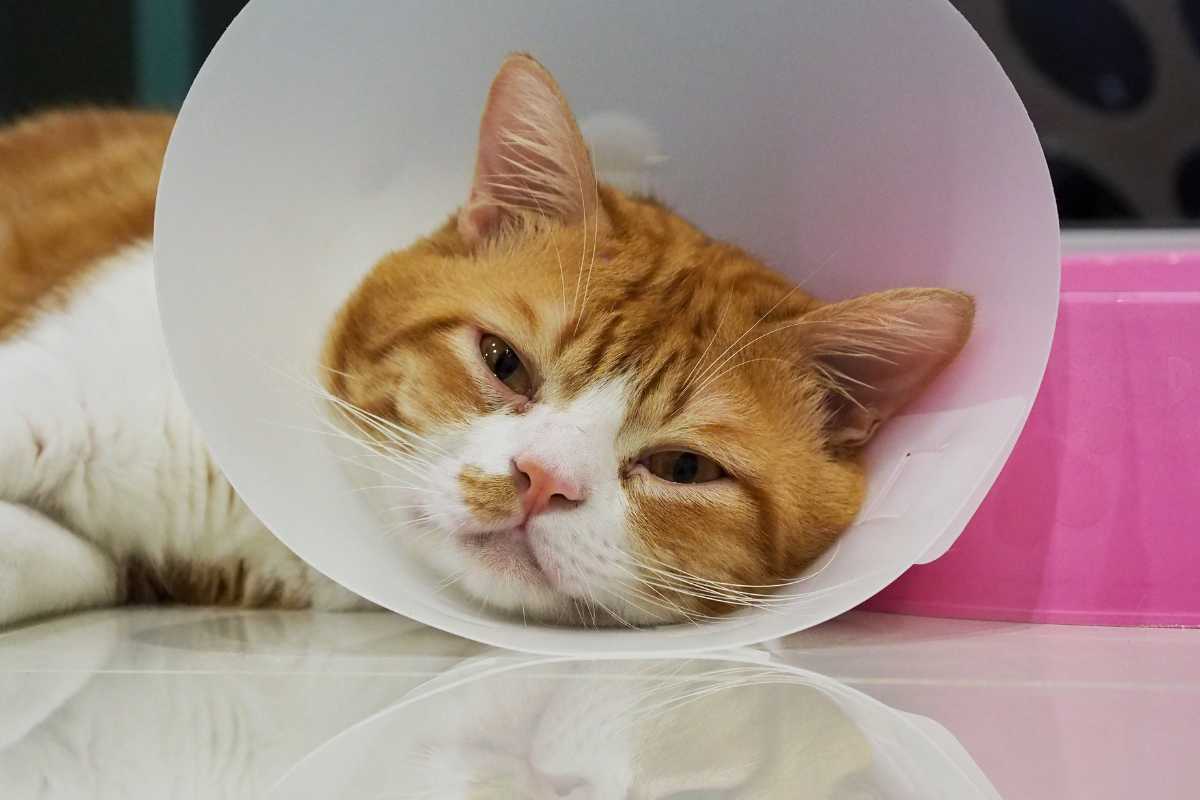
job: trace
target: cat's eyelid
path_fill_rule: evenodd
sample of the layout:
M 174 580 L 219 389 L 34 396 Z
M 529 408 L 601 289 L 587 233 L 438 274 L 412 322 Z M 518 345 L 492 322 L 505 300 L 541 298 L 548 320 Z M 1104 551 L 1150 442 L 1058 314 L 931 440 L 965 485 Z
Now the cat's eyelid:
M 724 468 L 725 460 L 717 454 L 721 448 L 717 448 L 715 452 L 711 449 L 696 442 L 689 442 L 677 440 L 669 440 L 662 443 L 652 445 L 641 450 L 636 459 L 641 461 L 654 455 L 666 452 L 686 452 L 711 460 Z
M 736 481 L 736 476 L 725 464 L 722 460 L 709 454 L 704 450 L 691 446 L 669 445 L 659 445 L 647 449 L 641 452 L 634 461 L 634 466 L 648 467 L 649 459 L 656 455 L 664 453 L 688 453 L 712 462 L 722 473 L 720 478 L 691 484 L 681 484 L 668 481 L 674 485 L 700 485 L 704 483 L 714 483 L 727 480 Z M 655 475 L 647 469 L 652 476 L 660 480 L 666 480 L 659 476 Z
M 531 400 L 537 395 L 542 383 L 542 376 L 534 363 L 520 348 L 496 328 L 490 328 L 474 322 L 468 323 L 471 331 L 474 352 L 479 352 L 479 348 L 484 338 L 492 336 L 502 341 L 512 349 L 529 375 L 530 390 L 528 395 L 521 395 L 514 391 L 489 370 L 485 369 L 478 370 L 489 384 L 502 398 Z M 477 363 L 483 363 L 481 359 L 477 359 Z
M 644 460 L 651 457 L 651 456 L 667 452 L 679 452 L 690 453 L 702 457 L 707 458 L 715 462 L 720 463 L 718 459 L 708 454 L 707 452 L 692 445 L 678 444 L 665 444 L 661 445 L 656 445 L 645 449 L 638 454 L 638 461 Z
M 740 482 L 738 478 L 721 467 L 723 474 L 719 477 L 711 480 L 688 483 L 683 483 L 669 480 L 652 472 L 643 460 L 637 460 L 630 469 L 630 474 L 640 474 L 647 480 L 654 481 L 659 487 L 669 487 L 673 490 L 686 491 L 702 491 L 731 486 Z
M 472 334 L 474 345 L 477 348 L 485 337 L 490 335 L 500 339 L 512 349 L 528 371 L 535 384 L 541 384 L 541 373 L 537 366 L 536 362 L 508 333 L 504 331 L 502 326 L 483 324 L 476 322 L 469 322 L 469 326 Z
M 739 450 L 738 448 L 711 442 L 701 442 L 682 437 L 677 438 L 673 437 L 644 448 L 637 454 L 632 463 L 641 464 L 654 454 L 675 451 L 688 452 L 709 459 L 718 465 L 724 474 L 724 479 L 740 482 L 749 477 L 753 478 L 752 470 L 747 469 L 745 465 L 754 463 L 748 460 L 750 454 Z

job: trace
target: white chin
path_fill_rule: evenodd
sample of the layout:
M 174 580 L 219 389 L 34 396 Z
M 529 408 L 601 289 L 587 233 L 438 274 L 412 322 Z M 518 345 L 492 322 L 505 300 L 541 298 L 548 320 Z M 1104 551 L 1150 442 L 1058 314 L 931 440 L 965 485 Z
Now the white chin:
M 551 587 L 544 579 L 533 580 L 521 575 L 503 575 L 487 565 L 477 564 L 468 567 L 466 572 L 456 585 L 474 600 L 513 617 L 530 621 L 574 624 L 581 621 L 577 612 L 577 601 Z
M 531 623 L 543 623 L 589 627 L 604 627 L 660 624 L 674 621 L 667 614 L 654 616 L 653 611 L 598 592 L 603 598 L 602 604 L 588 602 L 581 596 L 558 589 L 542 570 L 537 558 L 501 550 L 487 552 L 461 541 L 448 542 L 439 538 L 435 545 L 428 536 L 424 538 L 431 543 L 419 548 L 417 555 L 447 579 L 445 591 L 465 596 L 472 605 L 480 604 L 515 620 Z

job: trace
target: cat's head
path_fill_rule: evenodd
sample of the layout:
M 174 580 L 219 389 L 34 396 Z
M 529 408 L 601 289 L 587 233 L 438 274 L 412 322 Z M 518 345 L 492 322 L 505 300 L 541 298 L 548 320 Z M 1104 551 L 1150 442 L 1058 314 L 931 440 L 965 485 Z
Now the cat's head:
M 759 597 L 801 572 L 850 524 L 861 504 L 864 477 L 856 455 L 881 423 L 907 403 L 956 355 L 969 335 L 974 305 L 966 295 L 939 289 L 900 289 L 824 305 L 735 246 L 712 239 L 656 200 L 630 196 L 598 183 L 587 148 L 562 93 L 546 69 L 528 56 L 512 56 L 499 69 L 483 112 L 474 180 L 463 208 L 441 230 L 378 262 L 340 311 L 326 342 L 327 389 L 360 433 L 388 451 L 377 460 L 400 531 L 426 562 L 475 599 L 532 618 L 577 622 L 653 622 L 702 617 L 761 602 Z

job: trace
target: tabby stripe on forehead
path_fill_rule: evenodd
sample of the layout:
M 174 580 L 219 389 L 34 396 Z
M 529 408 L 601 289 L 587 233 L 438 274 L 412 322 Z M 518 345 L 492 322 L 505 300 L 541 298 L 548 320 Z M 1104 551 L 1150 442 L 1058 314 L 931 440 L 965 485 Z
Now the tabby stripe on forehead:
M 664 298 L 671 298 L 677 295 L 687 283 L 694 283 L 695 277 L 690 270 L 685 270 L 677 273 L 672 279 L 660 292 Z
M 461 326 L 465 323 L 461 317 L 447 315 L 432 318 L 395 329 L 382 343 L 363 348 L 372 360 L 377 360 L 389 353 L 402 343 L 409 342 L 435 334 L 449 331 Z
M 635 413 L 640 413 L 641 409 L 662 383 L 668 371 L 675 363 L 677 359 L 677 354 L 672 352 L 657 368 L 647 381 L 643 383 L 639 390 L 634 406 Z
M 512 296 L 511 301 L 518 312 L 530 327 L 536 329 L 538 320 L 538 316 L 533 307 L 521 296 Z
M 617 373 L 629 372 L 638 368 L 646 359 L 646 355 L 654 349 L 659 340 L 660 332 L 657 326 L 646 325 L 635 333 L 624 338 L 620 343 L 620 352 L 612 370 Z
M 686 386 L 681 387 L 671 395 L 671 404 L 663 418 L 665 419 L 671 419 L 681 414 L 684 407 L 694 395 L 695 389 L 695 381 L 691 380 Z
M 664 299 L 664 313 L 671 316 L 681 316 L 686 314 L 691 308 L 695 299 L 696 289 L 696 283 L 693 282 L 688 284 L 678 292 Z
M 608 319 L 584 360 L 585 372 L 590 374 L 598 370 L 606 355 L 611 348 L 616 336 L 616 331 L 623 321 L 622 316 L 614 315 Z
M 628 304 L 636 303 L 642 297 L 650 283 L 650 274 L 644 274 L 635 280 L 629 281 L 619 287 L 613 294 L 613 308 L 621 308 Z
M 693 336 L 697 338 L 703 336 L 711 328 L 715 331 L 715 327 L 717 320 L 716 308 L 717 302 L 715 299 L 707 305 L 703 313 L 695 315 L 693 322 L 691 331 Z
M 629 300 L 637 300 L 656 277 L 665 261 L 665 251 L 657 250 L 653 255 L 649 265 L 635 278 L 627 282 L 622 288 L 624 299 Z

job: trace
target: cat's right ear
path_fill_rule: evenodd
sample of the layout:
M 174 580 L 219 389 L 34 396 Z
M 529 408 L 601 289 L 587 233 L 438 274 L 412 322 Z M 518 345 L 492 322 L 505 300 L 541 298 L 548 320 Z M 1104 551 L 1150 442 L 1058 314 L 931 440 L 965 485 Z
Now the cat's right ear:
M 811 364 L 829 388 L 829 441 L 837 447 L 862 447 L 874 434 L 879 426 L 915 398 L 962 349 L 971 333 L 975 311 L 974 300 L 966 294 L 942 289 L 909 288 L 879 292 L 820 307 L 793 324 L 811 358 Z
M 458 232 L 472 247 L 494 235 L 523 214 L 539 214 L 567 223 L 584 223 L 598 235 L 609 225 L 599 201 L 598 187 L 588 149 L 568 104 L 553 77 L 541 64 L 528 55 L 518 54 L 506 58 L 493 81 L 481 121 L 475 174 L 468 199 L 458 215 Z

